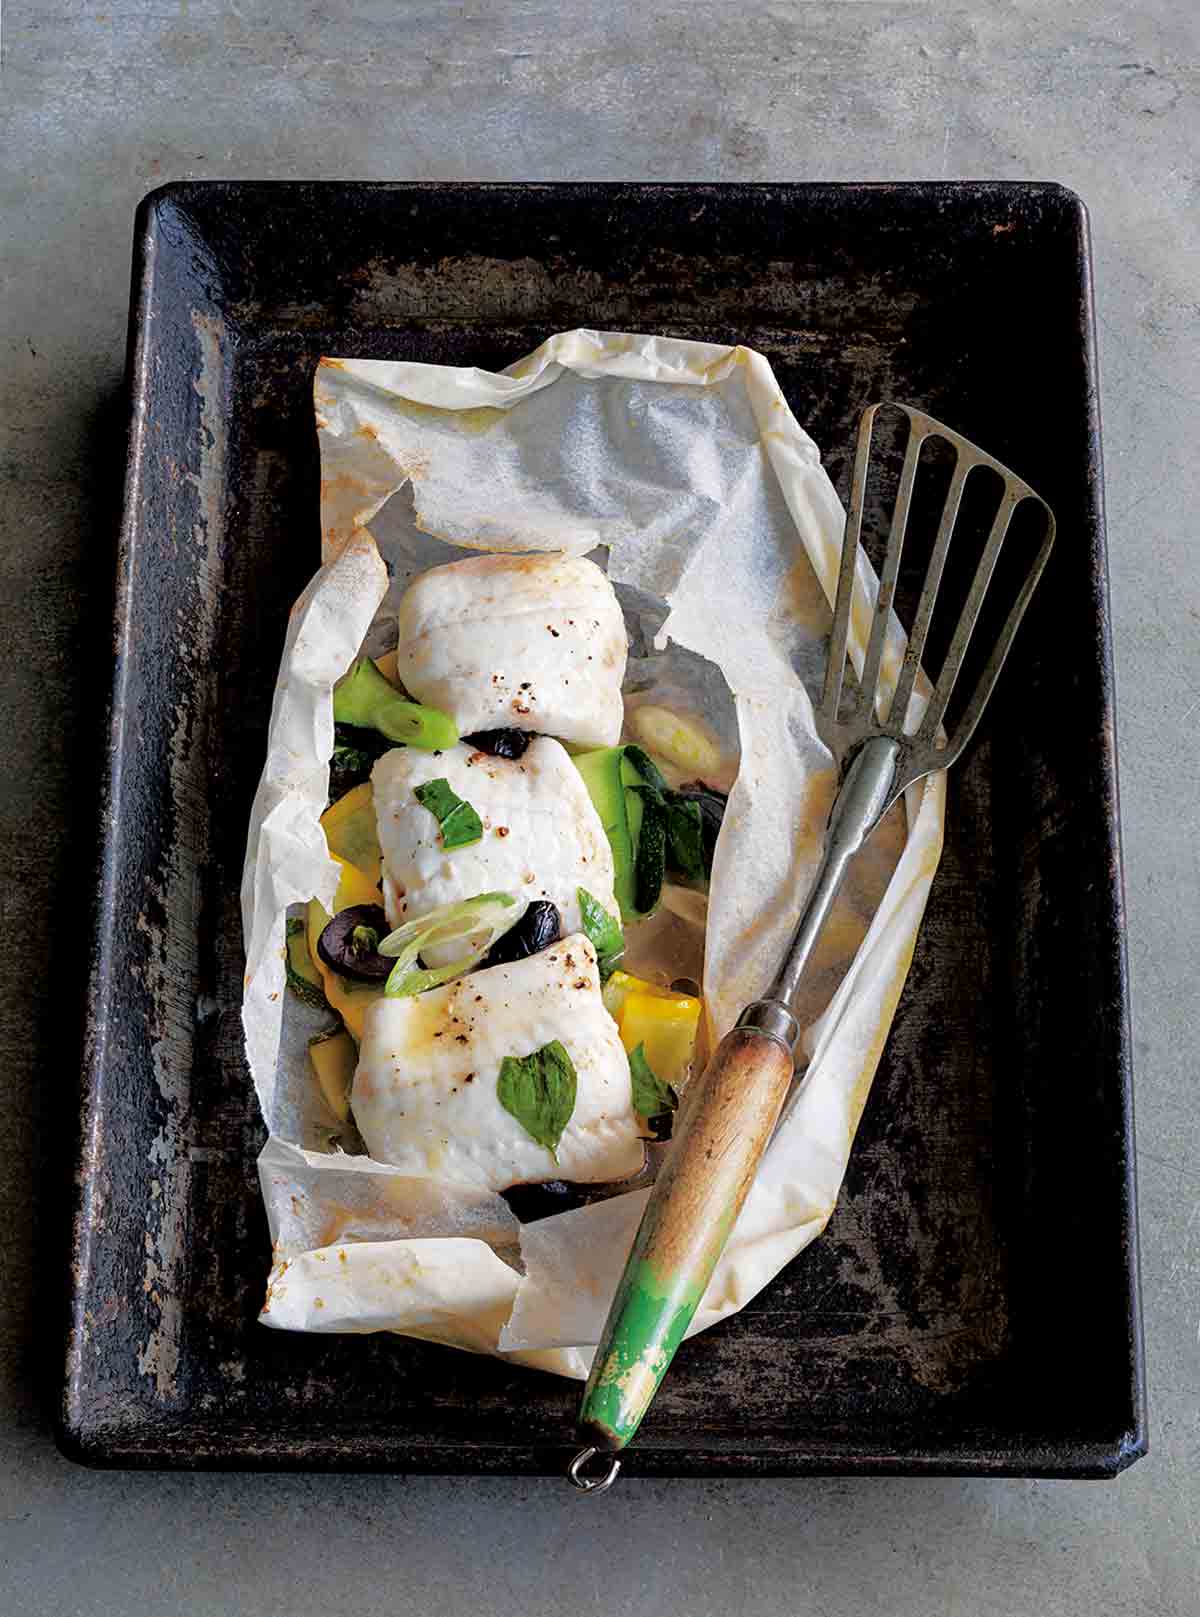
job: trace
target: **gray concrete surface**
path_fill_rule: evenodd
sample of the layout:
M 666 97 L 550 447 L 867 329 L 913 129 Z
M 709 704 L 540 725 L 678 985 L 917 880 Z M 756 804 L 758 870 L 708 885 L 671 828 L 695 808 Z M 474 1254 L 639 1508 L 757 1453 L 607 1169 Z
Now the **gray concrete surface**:
M 0 411 L 0 558 L 7 645 L 0 661 L 3 974 L 0 1019 L 5 1150 L 0 1176 L 0 1612 L 8 1614 L 373 1613 L 784 1613 L 1099 1617 L 1124 1605 L 1149 1617 L 1188 1617 L 1200 1610 L 1200 1160 L 1197 1148 L 1200 724 L 1200 14 L 1195 0 L 744 0 L 601 0 L 371 0 L 353 7 L 273 0 L 12 1 L 5 7 L 0 115 L 3 401 Z M 74 926 L 70 814 L 88 814 L 78 797 L 92 634 L 111 606 L 92 562 L 110 524 L 111 399 L 122 365 L 132 209 L 149 187 L 182 176 L 514 178 L 1054 178 L 1075 187 L 1091 206 L 1097 251 L 1131 948 L 1136 1016 L 1143 1256 L 1152 1407 L 1152 1455 L 1113 1485 L 979 1482 L 628 1483 L 604 1508 L 580 1507 L 558 1483 L 84 1474 L 57 1456 L 47 1434 L 40 1384 L 55 1371 L 43 1304 L 61 1262 L 47 1196 L 76 1077 L 55 1030 L 66 1000 L 38 969 L 48 926 Z

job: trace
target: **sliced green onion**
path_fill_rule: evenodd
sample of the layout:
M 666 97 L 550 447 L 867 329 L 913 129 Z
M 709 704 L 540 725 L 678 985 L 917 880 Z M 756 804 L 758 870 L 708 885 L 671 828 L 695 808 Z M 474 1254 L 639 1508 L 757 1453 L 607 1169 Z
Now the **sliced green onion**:
M 499 939 L 523 918 L 529 899 L 504 892 L 491 892 L 438 908 L 424 916 L 408 922 L 385 937 L 378 946 L 379 953 L 397 960 L 384 986 L 386 997 L 408 997 L 441 985 L 473 969 Z M 465 953 L 450 964 L 434 968 L 420 968 L 417 958 L 427 949 L 462 941 Z
M 335 722 L 375 730 L 393 742 L 427 750 L 445 750 L 457 744 L 458 736 L 454 721 L 441 711 L 407 700 L 389 682 L 370 659 L 365 657 L 358 660 L 335 686 L 333 702 Z

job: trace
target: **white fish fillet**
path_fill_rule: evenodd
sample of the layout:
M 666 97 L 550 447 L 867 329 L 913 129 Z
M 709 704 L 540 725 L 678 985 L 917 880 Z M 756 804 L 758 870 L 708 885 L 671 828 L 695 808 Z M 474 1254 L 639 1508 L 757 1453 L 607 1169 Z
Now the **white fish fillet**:
M 629 1067 L 615 1024 L 603 1006 L 594 950 L 584 935 L 576 934 L 523 961 L 489 968 L 416 997 L 378 1000 L 369 1009 L 351 1098 L 355 1120 L 373 1158 L 398 1166 L 407 1174 L 499 1190 L 516 1183 L 557 1178 L 588 1182 L 623 1177 L 641 1169 L 644 1152 L 632 1103 Z M 578 1074 L 575 1108 L 553 1156 L 500 1103 L 496 1086 L 504 1056 L 527 1057 L 555 1039 L 564 1045 Z
M 392 928 L 441 906 L 491 891 L 505 891 L 533 900 L 548 899 L 559 908 L 564 933 L 581 930 L 577 892 L 581 886 L 615 915 L 612 849 L 580 775 L 562 745 L 547 737 L 535 737 L 520 760 L 500 759 L 460 744 L 439 754 L 410 747 L 390 750 L 374 766 L 372 781 L 379 837 L 384 859 L 384 903 Z M 415 787 L 437 778 L 445 778 L 457 795 L 475 808 L 485 826 L 481 841 L 448 851 L 442 847 L 439 821 L 416 799 Z M 460 944 L 429 950 L 425 963 L 435 966 L 448 963 L 462 953 Z
M 609 580 L 594 563 L 582 557 L 545 553 L 533 555 L 488 554 L 428 570 L 412 582 L 399 607 L 398 674 L 414 698 L 450 714 L 462 735 L 496 727 L 530 730 L 595 747 L 617 744 L 623 723 L 622 687 L 628 648 L 624 618 Z

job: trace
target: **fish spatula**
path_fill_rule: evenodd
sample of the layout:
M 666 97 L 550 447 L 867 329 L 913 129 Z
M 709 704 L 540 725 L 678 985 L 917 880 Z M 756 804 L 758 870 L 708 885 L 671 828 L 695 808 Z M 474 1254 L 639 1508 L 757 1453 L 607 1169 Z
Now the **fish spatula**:
M 817 732 L 840 766 L 841 783 L 831 810 L 821 864 L 801 911 L 788 953 L 766 995 L 745 1008 L 704 1069 L 687 1084 L 669 1151 L 659 1172 L 611 1307 L 582 1401 L 578 1426 L 582 1447 L 567 1471 L 572 1484 L 588 1493 L 609 1488 L 620 1469 L 619 1453 L 633 1438 L 712 1277 L 794 1080 L 794 1053 L 801 1029 L 792 1007 L 802 975 L 856 853 L 907 787 L 958 760 L 976 728 L 1048 557 L 1056 530 L 1050 508 L 1025 482 L 967 440 L 916 408 L 900 404 L 909 432 L 858 686 L 846 690 L 845 670 L 875 419 L 883 404 L 874 404 L 861 419 Z M 881 678 L 905 536 L 923 446 L 931 439 L 945 440 L 953 450 L 953 467 L 916 611 L 889 705 Z M 968 476 L 981 466 L 1000 476 L 1001 498 L 933 689 L 919 672 Z M 967 702 L 947 734 L 945 719 L 1015 509 L 1029 499 L 1041 506 L 1047 527 Z M 590 1474 L 597 1455 L 606 1460 L 601 1474 Z

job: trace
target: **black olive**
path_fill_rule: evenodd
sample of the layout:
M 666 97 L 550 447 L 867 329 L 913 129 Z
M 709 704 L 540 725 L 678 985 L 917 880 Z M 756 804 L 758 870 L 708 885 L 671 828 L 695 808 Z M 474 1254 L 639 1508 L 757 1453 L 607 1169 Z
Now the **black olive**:
M 670 1141 L 672 1134 L 674 1112 L 669 1110 L 644 1120 L 650 1132 L 649 1136 L 652 1141 L 660 1143 Z
M 395 964 L 394 960 L 378 953 L 377 943 L 390 931 L 384 911 L 379 905 L 357 905 L 342 910 L 329 922 L 320 935 L 317 946 L 318 955 L 327 966 L 342 975 L 357 980 L 374 982 L 386 980 Z
M 466 744 L 490 755 L 512 760 L 521 759 L 533 738 L 532 732 L 508 728 L 485 730 L 462 738 Z
M 632 1189 L 642 1188 L 650 1183 L 649 1163 L 644 1159 L 642 1169 L 623 1180 L 591 1183 L 554 1180 L 543 1182 L 528 1182 L 515 1184 L 499 1192 L 521 1224 L 529 1224 L 553 1215 L 600 1202 Z
M 525 1183 L 513 1185 L 500 1193 L 514 1215 L 521 1224 L 529 1224 L 559 1213 L 570 1211 L 587 1204 L 589 1186 L 561 1181 L 548 1181 L 543 1183 Z
M 561 938 L 561 919 L 557 907 L 549 901 L 536 901 L 531 903 L 520 921 L 497 941 L 481 963 L 485 967 L 514 962 L 540 952 Z
M 728 799 L 726 795 L 706 786 L 703 782 L 695 781 L 684 785 L 677 794 L 680 798 L 699 803 L 701 814 L 703 848 L 705 864 L 710 874 L 716 845 Z

